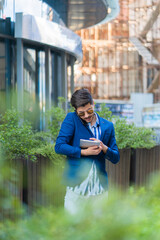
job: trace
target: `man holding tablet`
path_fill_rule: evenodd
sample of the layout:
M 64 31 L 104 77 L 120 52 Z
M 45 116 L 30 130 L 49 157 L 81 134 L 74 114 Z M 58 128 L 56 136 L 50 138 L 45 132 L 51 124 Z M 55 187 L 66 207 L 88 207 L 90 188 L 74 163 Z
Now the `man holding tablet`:
M 106 159 L 115 164 L 119 161 L 120 157 L 116 142 L 113 123 L 105 119 L 101 118 L 98 114 L 94 112 L 94 103 L 91 95 L 87 89 L 82 88 L 74 92 L 71 98 L 71 104 L 74 108 L 75 112 L 68 113 L 61 126 L 59 134 L 56 141 L 55 148 L 56 153 L 67 155 L 67 165 L 65 169 L 64 176 L 65 182 L 67 186 L 67 190 L 65 198 L 65 206 L 71 213 L 75 213 L 77 211 L 78 201 L 82 201 L 82 199 L 86 199 L 90 196 L 103 194 L 107 193 L 108 187 L 108 179 L 105 164 Z

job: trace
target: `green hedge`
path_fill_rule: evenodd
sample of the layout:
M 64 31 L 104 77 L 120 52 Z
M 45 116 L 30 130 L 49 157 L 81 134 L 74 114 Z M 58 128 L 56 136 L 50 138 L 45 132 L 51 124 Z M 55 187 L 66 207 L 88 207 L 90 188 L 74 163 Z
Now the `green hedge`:
M 20 157 L 28 158 L 29 155 L 32 160 L 36 160 L 36 155 L 41 154 L 46 157 L 50 158 L 51 160 L 55 160 L 57 157 L 54 151 L 54 143 L 59 132 L 61 124 L 66 114 L 62 107 L 64 101 L 62 97 L 60 100 L 59 106 L 51 108 L 46 114 L 48 129 L 48 131 L 43 132 L 39 132 L 32 129 L 32 123 L 24 119 L 21 114 L 16 109 L 7 110 L 4 115 L 1 116 L 0 121 L 0 142 L 6 153 L 9 159 Z M 155 134 L 153 130 L 148 128 L 141 127 L 137 127 L 133 124 L 128 124 L 126 119 L 118 118 L 112 115 L 111 111 L 102 104 L 102 108 L 98 115 L 105 118 L 114 123 L 116 140 L 119 149 L 128 148 L 152 148 L 157 144 L 154 140 Z

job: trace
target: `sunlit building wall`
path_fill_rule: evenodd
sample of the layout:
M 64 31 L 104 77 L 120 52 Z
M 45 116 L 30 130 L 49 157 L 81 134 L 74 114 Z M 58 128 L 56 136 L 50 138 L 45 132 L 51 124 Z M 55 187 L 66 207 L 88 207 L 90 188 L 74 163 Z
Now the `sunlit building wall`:
M 119 0 L 120 8 L 120 13 L 115 19 L 108 23 L 88 29 L 84 29 L 77 32 L 82 39 L 83 53 L 83 62 L 76 66 L 75 84 L 76 88 L 83 86 L 88 87 L 96 99 L 120 99 L 125 100 L 130 99 L 130 95 L 135 92 L 154 92 L 156 101 L 156 92 L 159 92 L 158 82 L 159 76 L 160 45 L 159 38 L 160 24 L 159 17 L 159 1 L 145 1 Z M 133 44 L 137 38 L 140 43 L 140 48 Z M 148 63 L 145 55 L 146 55 L 146 48 L 149 52 L 147 58 L 151 58 Z M 155 88 L 150 86 L 156 81 Z M 142 32 L 146 28 L 146 35 Z M 143 46 L 145 49 L 141 50 Z

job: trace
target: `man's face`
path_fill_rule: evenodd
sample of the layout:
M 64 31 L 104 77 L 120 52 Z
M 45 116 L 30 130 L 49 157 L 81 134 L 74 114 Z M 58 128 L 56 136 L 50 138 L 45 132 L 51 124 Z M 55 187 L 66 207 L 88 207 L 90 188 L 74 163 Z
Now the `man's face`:
M 94 105 L 91 105 L 89 102 L 88 104 L 82 107 L 78 107 L 76 111 L 77 111 L 77 113 L 80 118 L 88 123 L 92 121 L 94 116 Z

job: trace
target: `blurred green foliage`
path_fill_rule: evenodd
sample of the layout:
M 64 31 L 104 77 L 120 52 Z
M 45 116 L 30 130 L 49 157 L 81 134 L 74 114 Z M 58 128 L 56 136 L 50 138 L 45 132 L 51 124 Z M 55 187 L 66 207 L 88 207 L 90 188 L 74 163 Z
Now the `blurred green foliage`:
M 6 153 L 6 155 L 9 159 L 24 158 L 28 159 L 29 155 L 32 160 L 36 159 L 34 155 L 32 150 L 36 147 L 45 144 L 45 142 L 40 138 L 39 134 L 36 134 L 32 129 L 31 123 L 28 121 L 24 120 L 21 113 L 14 109 L 9 109 L 3 114 L 5 115 L 1 115 L 0 122 L 0 140 L 1 146 Z
M 1 121 L 0 128 L 0 141 L 4 150 L 5 150 L 9 159 L 12 159 L 18 157 L 27 157 L 27 159 L 30 152 L 30 151 L 34 144 L 33 138 L 33 134 L 30 123 L 25 121 L 26 120 L 22 121 L 22 117 L 20 115 L 16 110 L 12 109 L 13 110 L 7 110 L 3 116 L 1 118 L 0 123 Z
M 136 189 L 132 188 L 122 194 L 115 190 L 110 192 L 108 200 L 105 196 L 102 198 L 93 198 L 88 200 L 79 210 L 76 215 L 70 215 L 69 213 L 65 212 L 63 208 L 52 208 L 54 207 L 40 209 L 30 217 L 16 222 L 7 221 L 0 224 L 0 240 L 7 240 L 9 239 L 16 240 L 40 239 L 47 240 L 57 239 L 62 240 L 107 240 L 105 239 L 114 240 L 148 240 L 152 239 L 156 240 L 160 240 L 160 205 L 159 201 L 160 195 L 160 179 L 159 176 L 153 179 L 146 188 L 142 188 Z

